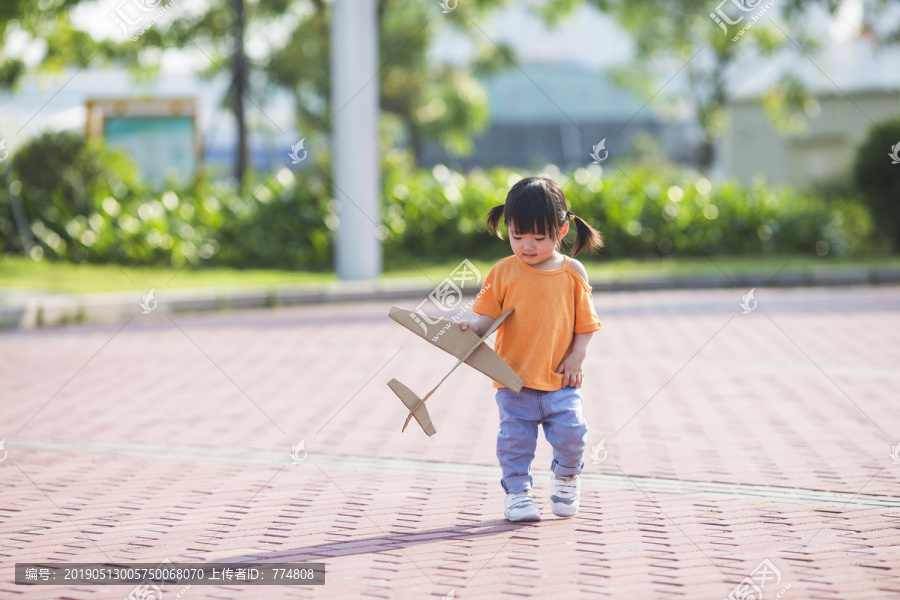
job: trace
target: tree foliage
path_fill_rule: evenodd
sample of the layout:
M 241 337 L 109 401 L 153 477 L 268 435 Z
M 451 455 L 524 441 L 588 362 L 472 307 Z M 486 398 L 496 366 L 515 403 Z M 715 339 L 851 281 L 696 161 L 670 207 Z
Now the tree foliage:
M 396 133 L 385 140 L 387 144 L 408 143 L 418 157 L 425 141 L 435 141 L 451 154 L 464 155 L 472 150 L 472 135 L 486 128 L 488 120 L 487 98 L 475 75 L 499 68 L 511 59 L 512 51 L 506 46 L 493 44 L 482 35 L 477 25 L 479 19 L 509 0 L 478 0 L 445 14 L 441 13 L 439 5 L 415 0 L 378 0 L 379 74 L 379 97 L 386 131 Z M 296 100 L 298 125 L 302 131 L 312 133 L 329 130 L 334 113 L 342 107 L 331 106 L 329 74 L 330 57 L 329 38 L 330 2 L 311 2 L 314 9 L 296 23 L 284 46 L 274 51 L 268 63 L 261 67 L 268 81 L 292 92 Z M 464 64 L 439 64 L 429 58 L 429 49 L 436 35 L 447 28 L 466 34 L 476 50 L 474 61 Z
M 900 117 L 885 122 L 873 124 L 866 138 L 857 149 L 853 169 L 854 180 L 872 214 L 876 229 L 892 243 L 895 250 L 900 250 L 900 163 L 890 155 L 900 156 Z
M 243 110 L 236 96 L 243 96 L 249 113 L 261 109 L 250 119 L 263 129 L 275 129 L 265 114 L 265 100 L 273 89 L 288 90 L 295 98 L 298 128 L 303 135 L 328 133 L 336 108 L 331 106 L 329 32 L 331 3 L 324 0 L 209 0 L 201 10 L 171 11 L 134 41 L 97 41 L 71 24 L 70 11 L 86 0 L 46 0 L 39 11 L 32 0 L 4 0 L 0 5 L 0 46 L 17 32 L 46 43 L 40 69 L 57 69 L 67 66 L 84 67 L 104 59 L 129 67 L 140 80 L 157 75 L 162 50 L 177 49 L 200 53 L 209 60 L 201 74 L 208 77 L 225 74 L 233 84 L 223 104 L 238 115 Z M 472 150 L 471 137 L 488 125 L 488 109 L 485 93 L 475 76 L 513 61 L 511 48 L 490 42 L 476 24 L 506 0 L 473 0 L 444 15 L 438 3 L 415 0 L 377 0 L 380 101 L 390 144 L 408 143 L 418 152 L 426 141 L 436 141 L 452 154 L 464 154 Z M 474 60 L 464 64 L 436 64 L 429 56 L 429 49 L 437 33 L 448 28 L 464 35 L 476 50 Z M 20 57 L 0 58 L 0 87 L 12 87 L 27 71 Z M 254 51 L 240 52 L 237 17 L 239 7 L 245 14 L 246 41 L 254 41 Z
M 758 68 L 760 61 L 784 49 L 808 52 L 815 43 L 800 30 L 792 32 L 788 37 L 765 15 L 736 39 L 742 25 L 749 23 L 752 13 L 732 12 L 729 18 L 743 17 L 742 22 L 732 25 L 724 21 L 721 27 L 712 16 L 718 7 L 713 0 L 672 0 L 662 4 L 621 0 L 586 0 L 610 15 L 628 31 L 635 41 L 635 63 L 614 70 L 615 79 L 622 84 L 639 89 L 647 96 L 660 94 L 662 98 L 689 103 L 703 135 L 698 163 L 705 169 L 713 164 L 715 143 L 725 130 L 724 107 L 730 97 L 729 81 L 743 69 L 750 70 Z M 662 70 L 648 78 L 647 64 L 665 66 Z M 743 0 L 740 4 L 752 7 L 762 7 L 761 0 Z M 786 78 L 775 86 L 780 89 L 791 82 Z M 723 3 L 726 9 L 733 8 L 731 1 Z M 813 1 L 798 0 L 801 4 L 810 5 Z M 784 104 L 776 106 L 773 110 L 781 109 Z M 660 90 L 660 80 L 666 84 Z M 776 93 L 775 98 L 784 98 Z

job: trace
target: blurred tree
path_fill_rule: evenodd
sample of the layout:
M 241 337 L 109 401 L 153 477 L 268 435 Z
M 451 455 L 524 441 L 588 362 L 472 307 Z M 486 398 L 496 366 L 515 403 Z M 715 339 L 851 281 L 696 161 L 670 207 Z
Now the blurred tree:
M 512 50 L 507 46 L 493 44 L 478 33 L 476 19 L 509 0 L 476 0 L 461 10 L 442 14 L 438 4 L 412 0 L 378 0 L 380 105 L 386 122 L 385 132 L 401 132 L 402 139 L 388 139 L 386 143 L 409 142 L 418 158 L 427 139 L 439 142 L 449 153 L 464 154 L 472 150 L 471 137 L 488 125 L 487 98 L 473 74 L 488 73 L 512 58 Z M 331 106 L 329 32 L 331 3 L 321 0 L 214 0 L 205 13 L 180 17 L 168 28 L 155 27 L 145 34 L 142 45 L 163 48 L 182 48 L 194 45 L 210 52 L 212 66 L 205 71 L 208 76 L 223 71 L 221 66 L 230 54 L 232 87 L 228 102 L 243 133 L 245 99 L 265 95 L 266 88 L 283 88 L 295 96 L 298 129 L 308 136 L 329 129 L 336 108 Z M 441 65 L 430 62 L 427 51 L 438 29 L 446 23 L 469 35 L 475 46 L 475 59 L 469 64 Z M 133 48 L 128 56 L 132 65 L 142 70 L 153 69 L 142 48 Z M 266 40 L 265 48 L 259 48 L 249 57 L 244 50 L 244 39 Z M 244 133 L 240 134 L 243 159 L 239 158 L 236 174 L 242 174 L 246 166 L 246 145 Z
M 670 0 L 663 6 L 652 3 L 630 2 L 626 0 L 588 0 L 615 19 L 634 37 L 636 53 L 635 62 L 644 66 L 638 69 L 636 64 L 613 70 L 614 79 L 651 95 L 658 91 L 659 81 L 646 66 L 648 61 L 666 60 L 667 71 L 683 69 L 684 78 L 667 86 L 664 97 L 687 102 L 693 107 L 694 116 L 703 134 L 698 162 L 702 170 L 708 169 L 713 164 L 715 143 L 724 130 L 723 109 L 728 99 L 727 76 L 742 57 L 771 55 L 791 42 L 766 20 L 760 20 L 736 42 L 731 40 L 740 27 L 732 25 L 725 34 L 709 15 L 717 8 L 714 0 Z M 809 49 L 812 41 L 800 34 L 793 38 L 800 48 Z M 749 6 L 760 4 L 760 0 L 743 0 Z
M 27 67 L 22 57 L 7 54 L 6 49 L 11 39 L 17 38 L 18 42 L 37 41 L 42 47 L 41 70 L 60 70 L 68 66 L 85 67 L 97 54 L 107 58 L 114 53 L 115 44 L 95 41 L 89 34 L 76 28 L 69 19 L 69 11 L 83 0 L 41 0 L 40 4 L 33 0 L 1 0 L 0 5 L 0 91 L 13 90 L 26 72 Z
M 853 170 L 854 182 L 861 191 L 862 197 L 871 211 L 876 228 L 892 244 L 895 251 L 900 250 L 900 163 L 900 117 L 872 125 L 866 138 L 857 149 Z
M 43 0 L 39 9 L 32 0 L 3 0 L 0 4 L 0 47 L 4 46 L 10 36 L 20 32 L 46 45 L 40 69 L 87 66 L 95 56 L 127 65 L 138 78 L 146 79 L 158 74 L 161 49 L 197 49 L 209 58 L 211 65 L 202 72 L 206 77 L 224 73 L 232 83 L 224 103 L 236 116 L 239 149 L 234 174 L 241 181 L 248 166 L 246 103 L 258 105 L 270 86 L 285 88 L 296 96 L 298 127 L 304 134 L 328 130 L 336 108 L 330 105 L 329 68 L 329 22 L 331 3 L 324 0 L 209 0 L 202 10 L 168 14 L 143 33 L 137 42 L 94 41 L 88 33 L 75 29 L 68 13 L 84 0 Z M 495 44 L 481 34 L 477 22 L 496 7 L 512 0 L 472 0 L 457 11 L 457 0 L 448 0 L 449 13 L 442 13 L 440 3 L 417 0 L 378 0 L 379 38 L 379 87 L 388 143 L 409 143 L 418 158 L 426 140 L 434 140 L 457 156 L 472 151 L 471 137 L 488 125 L 487 97 L 474 75 L 487 73 L 514 60 L 510 46 Z M 449 26 L 462 33 L 475 49 L 474 59 L 465 64 L 436 64 L 428 58 L 429 46 L 440 28 Z M 0 56 L 0 89 L 13 86 L 26 71 L 25 65 L 20 58 Z M 164 6 L 163 0 L 145 0 L 148 5 Z M 247 50 L 248 41 L 253 42 L 253 52 Z
M 688 102 L 703 133 L 698 163 L 705 169 L 713 164 L 715 143 L 724 129 L 723 109 L 729 98 L 728 79 L 741 69 L 758 70 L 758 60 L 784 50 L 799 54 L 812 52 L 818 46 L 818 38 L 807 33 L 807 28 L 800 26 L 810 8 L 817 5 L 834 14 L 844 5 L 857 0 L 779 0 L 777 8 L 791 26 L 789 30 L 782 30 L 765 15 L 735 39 L 737 34 L 764 5 L 763 0 L 669 0 L 665 2 L 635 2 L 631 0 L 559 0 L 542 4 L 544 16 L 550 22 L 557 22 L 585 1 L 614 18 L 633 38 L 635 45 L 635 63 L 611 70 L 615 80 L 650 97 L 659 93 L 660 77 L 665 81 L 677 72 L 684 72 L 684 80 L 667 83 L 662 97 Z M 784 72 L 775 86 L 762 96 L 763 106 L 779 130 L 789 131 L 797 127 L 810 96 L 807 90 L 796 77 Z M 898 4 L 897 0 L 866 0 L 867 19 L 889 4 Z M 719 8 L 733 19 L 745 14 L 741 24 L 716 23 L 714 16 Z M 900 29 L 874 39 L 877 43 L 888 44 L 900 41 Z M 871 23 L 863 21 L 862 35 L 871 30 Z M 665 73 L 653 73 L 654 66 L 665 65 Z M 746 12 L 736 9 L 738 3 Z
M 5 48 L 10 38 L 23 33 L 23 39 L 41 44 L 44 51 L 37 70 L 60 70 L 66 67 L 82 67 L 115 60 L 129 65 L 139 76 L 147 77 L 157 71 L 159 55 L 157 48 L 196 46 L 214 54 L 212 72 L 220 72 L 221 54 L 230 55 L 232 84 L 226 102 L 235 114 L 238 125 L 239 146 L 234 175 L 241 181 L 247 168 L 247 149 L 244 101 L 248 87 L 248 72 L 244 44 L 246 21 L 245 0 L 213 0 L 205 13 L 194 14 L 175 20 L 170 28 L 164 29 L 158 24 L 143 33 L 138 44 L 131 40 L 121 43 L 111 40 L 96 41 L 89 33 L 76 28 L 70 18 L 71 11 L 86 0 L 43 0 L 38 4 L 32 0 L 3 0 L 0 4 L 0 48 Z M 13 88 L 26 72 L 26 66 L 22 58 L 3 54 L 0 58 L 0 89 Z M 266 15 L 273 19 L 284 12 L 291 0 L 258 0 L 253 3 L 259 16 Z M 161 0 L 144 0 L 145 7 L 161 9 L 165 6 Z M 134 7 L 126 7 L 134 14 Z
M 248 78 L 247 59 L 245 51 L 245 37 L 246 23 L 245 0 L 231 0 L 234 14 L 232 35 L 234 48 L 232 56 L 232 71 L 233 77 L 231 91 L 232 108 L 237 121 L 238 137 L 238 149 L 235 168 L 235 176 L 238 181 L 242 181 L 248 165 L 248 146 L 244 99 L 248 89 Z
M 8 193 L 0 196 L 0 252 L 26 253 L 37 259 L 46 254 L 81 261 L 91 258 L 103 258 L 105 251 L 97 242 L 104 215 L 100 208 L 103 202 L 117 204 L 112 198 L 127 199 L 140 187 L 136 169 L 124 152 L 111 149 L 95 141 L 89 141 L 77 133 L 65 131 L 43 134 L 19 148 L 8 166 Z M 19 224 L 14 222 L 14 202 L 20 202 L 27 217 L 28 235 L 18 228 L 19 235 L 13 234 Z M 38 254 L 34 254 L 29 238 L 31 233 L 35 234 Z
M 247 103 L 260 106 L 254 99 L 254 87 L 251 83 L 262 59 L 248 55 L 247 44 L 254 36 L 269 43 L 265 31 L 276 28 L 280 20 L 291 14 L 292 0 L 209 0 L 201 11 L 190 11 L 169 19 L 170 26 L 165 26 L 166 19 L 162 19 L 140 37 L 140 43 L 127 42 L 118 46 L 116 55 L 119 61 L 129 66 L 140 79 L 157 75 L 162 51 L 172 48 L 198 50 L 209 60 L 209 66 L 201 71 L 201 75 L 207 77 L 223 74 L 230 80 L 230 86 L 222 103 L 234 114 L 237 128 L 238 145 L 234 168 L 234 177 L 242 183 L 249 165 Z
M 386 144 L 409 143 L 418 162 L 426 140 L 435 141 L 451 154 L 464 155 L 472 150 L 472 136 L 487 127 L 488 111 L 486 96 L 475 76 L 490 73 L 513 59 L 511 47 L 495 44 L 482 35 L 476 23 L 493 9 L 511 0 L 474 0 L 446 13 L 441 12 L 439 3 L 416 0 L 378 0 L 379 90 L 384 132 L 388 132 Z M 311 9 L 294 26 L 285 45 L 275 51 L 262 69 L 270 82 L 292 91 L 296 99 L 298 127 L 304 132 L 316 133 L 328 129 L 335 113 L 343 107 L 332 107 L 329 80 L 329 19 L 331 4 L 322 0 L 310 0 Z M 436 33 L 446 25 L 465 35 L 475 50 L 473 61 L 463 64 L 438 64 L 429 59 L 428 51 Z M 456 0 L 449 0 L 448 6 L 456 7 Z
M 42 0 L 39 7 L 31 0 L 3 0 L 0 4 L 0 48 L 19 32 L 43 44 L 42 70 L 96 64 L 97 60 L 116 60 L 130 66 L 141 78 L 157 73 L 162 49 L 194 47 L 211 59 L 205 75 L 225 73 L 232 82 L 226 101 L 238 124 L 239 150 L 234 172 L 241 180 L 248 164 L 246 102 L 265 96 L 267 86 L 288 89 L 296 98 L 298 126 L 304 133 L 327 130 L 337 107 L 330 106 L 328 27 L 330 3 L 325 0 L 209 0 L 201 10 L 178 15 L 166 25 L 170 12 L 134 42 L 97 41 L 73 26 L 68 13 L 84 0 Z M 383 124 L 391 143 L 409 143 L 418 159 L 427 140 L 437 141 L 450 153 L 461 155 L 472 150 L 472 136 L 488 124 L 488 110 L 485 94 L 475 77 L 508 65 L 515 58 L 510 47 L 489 41 L 477 25 L 490 11 L 511 0 L 470 0 L 458 8 L 456 0 L 446 0 L 450 11 L 442 14 L 439 3 L 419 0 L 378 0 L 380 69 L 379 78 Z M 612 16 L 634 37 L 638 64 L 616 70 L 619 80 L 655 93 L 658 82 L 644 65 L 652 59 L 674 58 L 686 73 L 686 85 L 671 84 L 666 92 L 690 101 L 704 134 L 700 163 L 707 167 L 713 162 L 714 142 L 723 129 L 722 109 L 729 96 L 725 76 L 744 59 L 770 54 L 790 44 L 803 51 L 813 47 L 815 41 L 792 29 L 790 40 L 764 17 L 735 44 L 730 33 L 725 36 L 709 14 L 717 8 L 707 0 L 671 0 L 664 5 L 624 0 L 553 0 L 533 4 L 537 13 L 553 24 L 586 1 Z M 427 52 L 438 29 L 450 25 L 476 50 L 470 62 L 436 65 Z M 796 80 L 787 77 L 764 97 L 764 104 L 778 122 L 791 124 L 790 112 L 802 107 L 808 96 Z M 0 89 L 14 86 L 27 69 L 20 57 L 0 55 Z M 806 8 L 817 3 L 835 12 L 845 0 L 781 0 L 779 6 L 788 18 L 801 16 Z M 879 43 L 893 43 L 900 39 L 900 31 L 878 37 Z M 899 0 L 872 0 L 868 3 L 884 7 Z M 732 0 L 757 7 L 762 0 Z M 253 52 L 247 52 L 246 40 L 253 40 Z

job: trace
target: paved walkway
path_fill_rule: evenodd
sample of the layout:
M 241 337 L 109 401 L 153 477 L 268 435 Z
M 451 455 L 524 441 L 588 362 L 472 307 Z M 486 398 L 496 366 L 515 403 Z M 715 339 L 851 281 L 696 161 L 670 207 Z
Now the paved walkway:
M 314 561 L 326 563 L 325 587 L 195 586 L 185 591 L 168 587 L 165 598 L 442 598 L 549 597 L 726 598 L 740 585 L 765 580 L 762 598 L 900 598 L 900 467 L 889 455 L 900 439 L 897 390 L 900 385 L 900 288 L 869 288 L 756 290 L 757 309 L 742 315 L 740 291 L 694 291 L 596 294 L 603 330 L 595 338 L 586 364 L 585 411 L 591 428 L 581 511 L 575 519 L 557 519 L 545 505 L 542 523 L 517 525 L 502 520 L 502 495 L 494 452 L 497 417 L 489 382 L 464 366 L 428 402 L 438 433 L 429 439 L 413 426 L 401 435 L 405 410 L 385 384 L 394 376 L 419 393 L 428 390 L 454 361 L 387 318 L 387 302 L 184 316 L 136 315 L 115 324 L 0 333 L 0 439 L 6 439 L 0 467 L 0 596 L 15 598 L 125 598 L 130 586 L 25 587 L 12 585 L 15 561 Z M 535 466 L 539 502 L 547 502 L 549 450 L 541 441 Z M 288 453 L 302 441 L 296 465 Z M 419 298 L 396 303 L 415 307 Z

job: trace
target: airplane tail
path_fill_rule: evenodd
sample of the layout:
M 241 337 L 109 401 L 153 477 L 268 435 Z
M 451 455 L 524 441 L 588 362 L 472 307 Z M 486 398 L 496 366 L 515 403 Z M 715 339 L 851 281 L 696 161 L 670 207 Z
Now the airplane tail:
M 419 424 L 428 436 L 434 435 L 436 431 L 433 425 L 429 414 L 424 404 L 419 397 L 407 387 L 396 379 L 392 379 L 388 385 L 411 412 Z

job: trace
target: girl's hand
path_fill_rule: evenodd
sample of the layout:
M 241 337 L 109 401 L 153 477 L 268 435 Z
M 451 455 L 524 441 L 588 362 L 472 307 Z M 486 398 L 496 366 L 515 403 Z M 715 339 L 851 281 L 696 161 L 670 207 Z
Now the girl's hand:
M 573 352 L 566 356 L 555 371 L 558 374 L 563 374 L 562 387 L 581 387 L 583 382 L 584 373 L 583 366 L 585 355 Z
M 461 329 L 464 330 L 471 328 L 477 335 L 481 336 L 482 334 L 478 327 L 476 323 L 467 320 L 463 320 L 458 323 Z
M 494 320 L 492 317 L 484 315 L 476 315 L 475 319 L 458 321 L 461 329 L 465 330 L 471 328 L 480 338 L 484 332 L 493 324 Z

